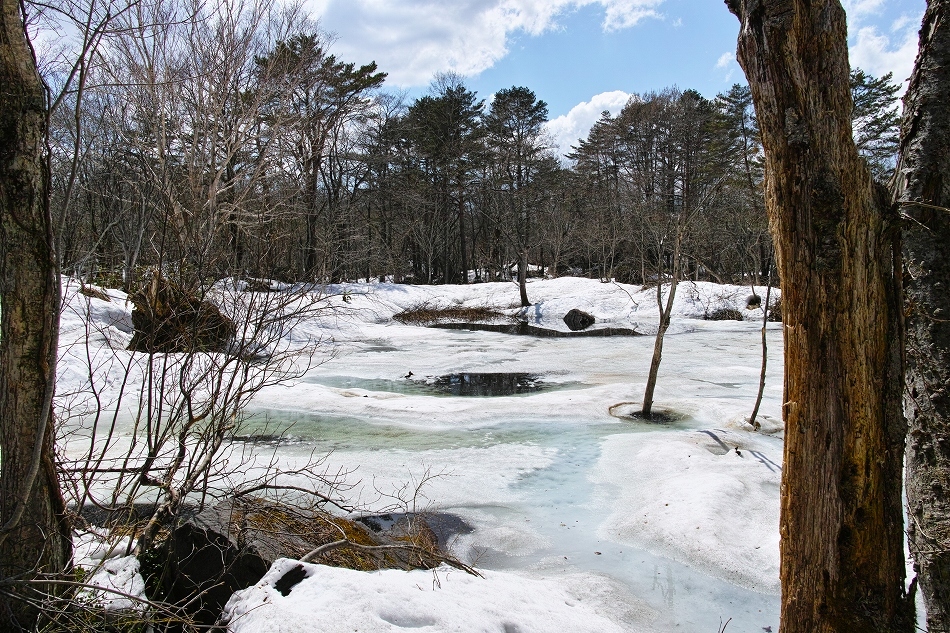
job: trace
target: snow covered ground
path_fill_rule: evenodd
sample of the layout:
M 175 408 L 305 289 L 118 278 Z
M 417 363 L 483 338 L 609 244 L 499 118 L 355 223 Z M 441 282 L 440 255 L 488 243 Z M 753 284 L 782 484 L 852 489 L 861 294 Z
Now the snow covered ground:
M 392 503 L 386 496 L 432 473 L 416 508 L 456 515 L 474 529 L 453 539 L 451 549 L 461 558 L 487 571 L 483 580 L 453 571 L 367 574 L 306 564 L 307 578 L 285 597 L 272 588 L 280 564 L 256 587 L 236 595 L 229 606 L 233 631 L 394 631 L 412 627 L 425 631 L 715 631 L 731 618 L 728 631 L 778 630 L 778 506 L 781 459 L 781 324 L 768 324 L 769 375 L 757 433 L 745 421 L 753 406 L 759 376 L 761 310 L 745 310 L 750 288 L 686 282 L 679 286 L 656 393 L 656 406 L 679 417 L 667 425 L 627 419 L 641 398 L 653 348 L 653 337 L 541 338 L 483 331 L 433 329 L 395 323 L 391 315 L 410 307 L 490 306 L 527 319 L 533 325 L 566 331 L 562 316 L 576 307 L 597 317 L 596 327 L 630 328 L 652 335 L 657 323 L 656 290 L 576 278 L 530 281 L 531 308 L 519 309 L 517 285 L 503 283 L 437 287 L 355 284 L 332 288 L 335 316 L 305 323 L 292 336 L 325 335 L 333 356 L 294 384 L 266 388 L 254 400 L 255 424 L 284 429 L 295 441 L 278 447 L 281 458 L 291 465 L 316 451 L 330 451 L 330 468 L 356 469 L 352 494 L 370 509 Z M 111 303 L 70 293 L 64 320 L 59 393 L 82 392 L 89 376 L 87 350 L 121 359 L 130 333 L 129 309 L 121 293 L 111 292 Z M 548 390 L 493 398 L 436 395 L 427 387 L 436 377 L 463 372 L 522 372 L 538 376 Z M 725 307 L 742 311 L 746 321 L 703 321 L 702 317 Z M 84 320 L 87 305 L 100 327 L 87 348 Z M 106 377 L 114 390 L 121 381 L 113 366 Z

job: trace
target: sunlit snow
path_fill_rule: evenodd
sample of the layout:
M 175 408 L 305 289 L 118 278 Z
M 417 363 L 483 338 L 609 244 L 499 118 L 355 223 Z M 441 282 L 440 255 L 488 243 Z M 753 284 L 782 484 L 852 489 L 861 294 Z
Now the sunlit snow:
M 680 283 L 656 392 L 656 407 L 680 416 L 669 424 L 651 424 L 626 417 L 639 404 L 650 363 L 657 320 L 656 291 L 583 278 L 530 281 L 527 292 L 534 305 L 520 310 L 517 286 L 507 283 L 442 286 L 355 284 L 333 288 L 334 316 L 305 324 L 293 337 L 325 336 L 331 357 L 294 384 L 267 388 L 254 400 L 252 424 L 294 439 L 276 446 L 280 460 L 292 465 L 314 452 L 329 452 L 329 469 L 354 469 L 352 495 L 370 510 L 391 504 L 389 494 L 431 475 L 413 509 L 454 514 L 475 529 L 457 535 L 449 545 L 456 556 L 486 571 L 484 580 L 456 572 L 382 572 L 371 574 L 307 565 L 308 578 L 286 597 L 272 590 L 269 577 L 231 600 L 232 631 L 393 631 L 411 627 L 424 631 L 715 631 L 731 619 L 727 631 L 778 630 L 778 516 L 781 469 L 781 323 L 768 324 L 769 372 L 758 432 L 745 422 L 752 410 L 759 378 L 761 309 L 745 309 L 752 288 L 688 282 Z M 59 393 L 81 394 L 89 380 L 87 357 L 126 359 L 130 324 L 123 294 L 113 291 L 111 303 L 70 293 L 64 316 Z M 424 303 L 434 306 L 490 306 L 520 315 L 534 325 L 567 331 L 562 316 L 575 307 L 596 316 L 596 327 L 633 328 L 647 337 L 541 338 L 490 332 L 424 328 L 392 321 L 392 314 Z M 534 393 L 497 397 L 455 397 L 429 393 L 413 382 L 460 372 L 520 372 L 538 376 L 550 388 Z M 112 394 L 120 387 L 122 374 L 113 363 L 94 372 Z M 725 307 L 741 311 L 745 321 L 705 321 L 702 317 Z M 87 307 L 100 327 L 90 338 L 86 333 Z

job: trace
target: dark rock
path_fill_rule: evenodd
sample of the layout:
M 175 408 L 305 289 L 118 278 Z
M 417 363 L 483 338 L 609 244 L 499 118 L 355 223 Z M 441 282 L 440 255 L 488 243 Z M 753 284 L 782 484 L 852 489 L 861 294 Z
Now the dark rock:
M 173 531 L 166 540 L 155 549 L 140 557 L 141 572 L 146 584 L 146 594 L 151 597 L 182 608 L 188 619 L 199 625 L 212 626 L 216 623 L 225 604 L 234 592 L 255 585 L 268 570 L 271 562 L 266 560 L 251 548 L 240 547 L 238 543 L 221 533 L 190 523 L 186 523 Z
M 420 519 L 401 524 L 397 519 L 390 530 L 376 533 L 365 523 L 336 516 L 315 508 L 301 508 L 251 498 L 225 500 L 212 508 L 186 513 L 176 526 L 169 526 L 168 536 L 152 550 L 139 557 L 148 596 L 179 607 L 197 624 L 212 626 L 216 624 L 226 602 L 235 591 L 249 587 L 259 582 L 277 558 L 299 559 L 317 548 L 343 539 L 364 546 L 403 544 L 414 546 L 405 550 L 370 551 L 345 545 L 332 548 L 311 562 L 366 571 L 388 568 L 409 569 L 432 569 L 443 561 L 438 536 Z M 287 593 L 304 577 L 297 578 L 292 570 L 277 582 Z
M 578 309 L 572 309 L 565 315 L 563 319 L 565 323 L 571 331 L 576 331 L 585 330 L 596 322 L 596 318 L 591 315 Z
M 474 529 L 459 516 L 448 513 L 413 513 L 391 513 L 358 517 L 356 520 L 370 528 L 373 532 L 393 539 L 424 543 L 440 550 L 446 549 L 451 542 L 460 535 L 473 533 Z
M 134 333 L 128 350 L 155 353 L 192 352 L 224 352 L 236 333 L 236 325 L 212 303 L 201 299 L 166 278 L 156 270 L 146 286 L 130 296 L 133 306 L 132 321 Z
M 292 588 L 298 584 L 307 577 L 307 573 L 302 564 L 298 564 L 282 575 L 273 585 L 276 590 L 286 597 L 291 593 Z

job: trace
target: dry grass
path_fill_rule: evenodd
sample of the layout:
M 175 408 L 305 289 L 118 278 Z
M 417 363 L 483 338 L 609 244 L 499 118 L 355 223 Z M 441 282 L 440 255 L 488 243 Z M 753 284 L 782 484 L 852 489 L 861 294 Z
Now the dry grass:
M 108 302 L 111 302 L 109 295 L 102 289 L 89 285 L 84 284 L 80 288 L 80 293 L 87 297 L 94 298 Z
M 723 309 L 716 310 L 704 316 L 704 320 L 719 321 L 731 320 L 740 321 L 744 320 L 743 314 L 740 311 L 733 308 L 721 308 Z
M 457 306 L 442 308 L 434 307 L 427 304 L 421 304 L 396 314 L 392 318 L 402 323 L 412 325 L 429 325 L 437 323 L 456 322 L 465 322 L 469 323 L 484 322 L 509 321 L 513 318 L 497 309 L 481 306 L 471 307 Z

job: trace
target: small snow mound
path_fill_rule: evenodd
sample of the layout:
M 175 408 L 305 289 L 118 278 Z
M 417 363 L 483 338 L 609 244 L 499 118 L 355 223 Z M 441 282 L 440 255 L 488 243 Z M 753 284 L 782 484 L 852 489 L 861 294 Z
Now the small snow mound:
M 139 562 L 135 556 L 106 559 L 87 582 L 90 588 L 83 589 L 80 593 L 80 600 L 88 600 L 99 605 L 106 610 L 140 610 L 145 608 L 145 583 L 139 572 Z M 99 587 L 95 589 L 90 587 Z
M 349 633 L 353 631 L 396 631 L 406 629 L 425 631 L 517 631 L 521 633 L 552 633 L 556 631 L 618 633 L 623 630 L 558 582 L 528 578 L 510 573 L 486 572 L 483 579 L 444 566 L 432 571 L 384 570 L 370 573 L 279 559 L 257 585 L 234 594 L 224 609 L 224 618 L 231 633 Z M 275 589 L 276 582 L 298 566 L 302 566 L 307 575 L 285 596 Z

